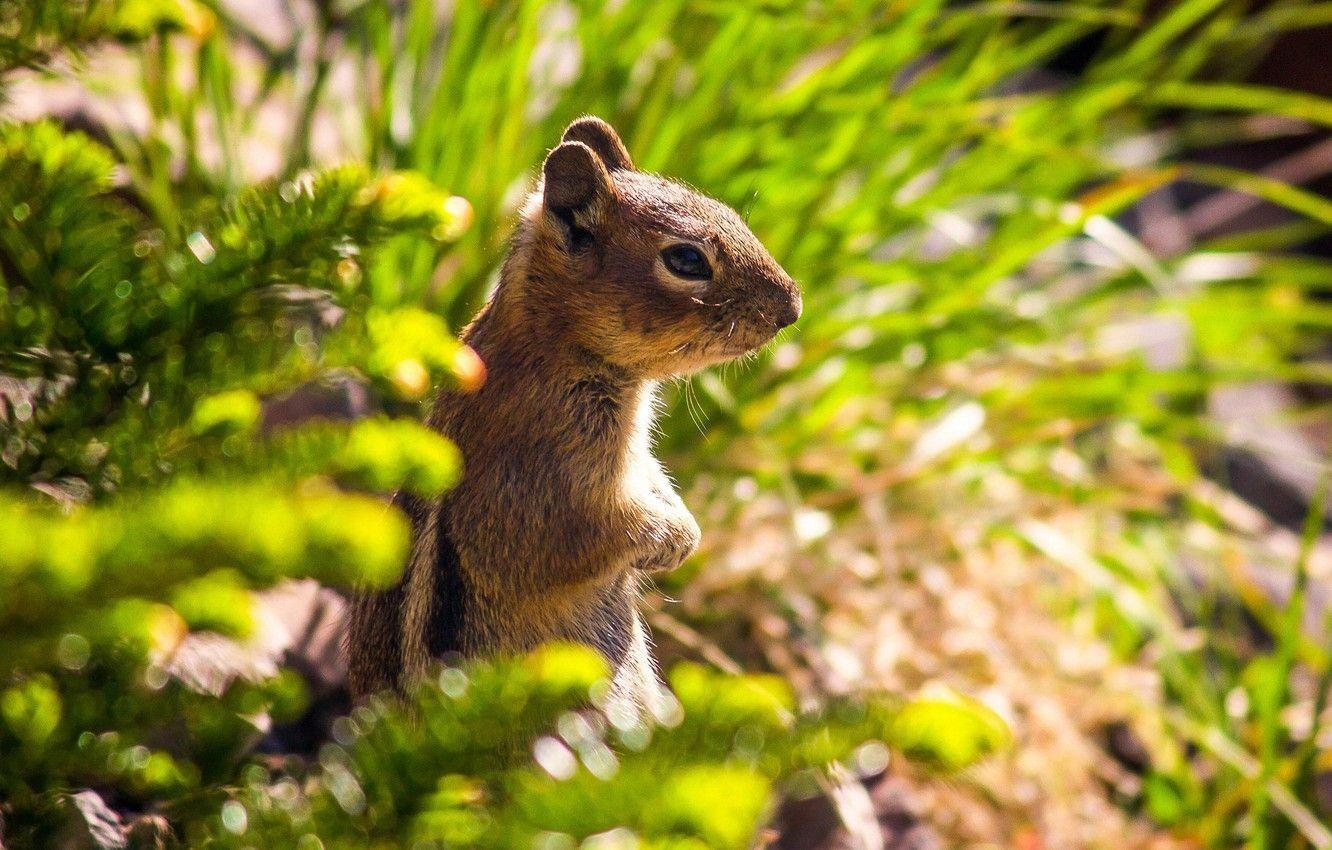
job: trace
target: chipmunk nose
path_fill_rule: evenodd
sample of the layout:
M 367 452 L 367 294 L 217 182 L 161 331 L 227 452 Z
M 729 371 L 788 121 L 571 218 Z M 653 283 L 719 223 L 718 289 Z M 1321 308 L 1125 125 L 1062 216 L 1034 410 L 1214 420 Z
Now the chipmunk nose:
M 775 318 L 779 330 L 794 324 L 800 317 L 802 310 L 802 296 L 792 281 L 781 306 L 778 310 Z

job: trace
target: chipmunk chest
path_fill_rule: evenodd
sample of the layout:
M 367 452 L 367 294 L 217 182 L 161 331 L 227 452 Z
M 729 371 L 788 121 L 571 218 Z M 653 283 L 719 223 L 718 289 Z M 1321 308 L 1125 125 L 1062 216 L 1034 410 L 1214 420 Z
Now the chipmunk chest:
M 626 456 L 615 485 L 621 497 L 632 504 L 645 504 L 658 489 L 658 482 L 662 474 L 660 465 L 656 459 L 647 453 L 638 454 L 632 453 Z

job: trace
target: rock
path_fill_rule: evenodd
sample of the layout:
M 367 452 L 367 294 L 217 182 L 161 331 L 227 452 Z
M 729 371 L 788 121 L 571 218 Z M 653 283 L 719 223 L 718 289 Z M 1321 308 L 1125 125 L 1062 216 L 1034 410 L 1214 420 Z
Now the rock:
M 1319 448 L 1301 428 L 1294 423 L 1298 420 L 1292 415 L 1299 405 L 1291 388 L 1272 382 L 1256 382 L 1216 388 L 1209 397 L 1209 414 L 1220 424 L 1225 445 L 1226 485 L 1243 498 L 1259 508 L 1276 522 L 1298 533 L 1302 527 L 1317 487 L 1323 458 Z M 1325 522 L 1332 517 L 1332 506 L 1328 506 Z
M 67 796 L 65 809 L 68 816 L 55 845 L 62 850 L 126 850 L 128 845 L 120 815 L 112 810 L 97 792 L 86 790 Z
M 128 850 L 169 850 L 178 846 L 169 824 L 165 817 L 158 815 L 145 815 L 135 819 L 126 830 Z
M 846 828 L 831 797 L 825 793 L 810 798 L 783 801 L 774 822 L 778 835 L 772 846 L 778 850 L 863 850 L 875 837 L 854 837 Z M 941 850 L 942 844 L 938 834 L 923 818 L 907 783 L 903 780 L 885 773 L 865 781 L 864 785 L 879 832 L 879 846 L 886 850 Z

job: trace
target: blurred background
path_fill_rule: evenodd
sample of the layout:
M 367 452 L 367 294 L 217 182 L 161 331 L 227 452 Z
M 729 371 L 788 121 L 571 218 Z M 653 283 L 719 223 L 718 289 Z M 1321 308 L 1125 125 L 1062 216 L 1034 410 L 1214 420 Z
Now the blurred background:
M 615 125 L 641 168 L 679 178 L 734 206 L 806 293 L 803 319 L 758 358 L 671 384 L 657 448 L 705 532 L 702 550 L 647 599 L 661 661 L 780 677 L 797 712 L 870 693 L 964 701 L 1006 727 L 989 756 L 942 776 L 938 764 L 862 748 L 851 779 L 782 787 L 736 833 L 714 832 L 705 847 L 1332 848 L 1332 556 L 1325 499 L 1332 375 L 1332 2 L 1214 0 L 875 2 L 304 0 L 6 0 L 0 4 L 0 256 L 2 564 L 0 799 L 10 798 L 8 847 L 69 840 L 66 801 L 88 787 L 78 817 L 129 832 L 159 813 L 181 835 L 237 842 L 235 786 L 273 797 L 296 754 L 323 753 L 323 781 L 348 817 L 364 815 L 343 799 L 323 741 L 352 746 L 337 640 L 343 590 L 355 580 L 390 580 L 400 565 L 404 529 L 376 501 L 398 486 L 438 494 L 457 472 L 452 449 L 417 426 L 434 385 L 477 380 L 474 364 L 450 340 L 485 300 L 534 171 L 571 118 L 595 113 Z M 213 719 L 183 736 L 157 738 L 166 710 Z M 241 733 L 238 720 L 267 712 L 276 720 Z

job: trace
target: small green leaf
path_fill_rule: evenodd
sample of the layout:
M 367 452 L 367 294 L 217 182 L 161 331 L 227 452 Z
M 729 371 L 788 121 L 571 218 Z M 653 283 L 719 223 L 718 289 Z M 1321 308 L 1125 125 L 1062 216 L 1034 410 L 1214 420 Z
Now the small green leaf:
M 400 420 L 369 419 L 352 426 L 344 445 L 333 462 L 334 468 L 340 473 L 350 475 L 374 489 L 383 491 L 401 488 L 426 497 L 438 496 L 455 483 L 461 471 L 461 455 L 452 443 L 437 433 L 415 422 Z
M 541 647 L 526 657 L 523 663 L 524 667 L 535 676 L 539 683 L 553 693 L 572 693 L 587 694 L 591 686 L 610 677 L 610 669 L 604 657 L 594 650 L 581 644 L 565 643 L 551 643 Z
M 62 713 L 62 702 L 51 678 L 45 675 L 40 675 L 0 692 L 0 715 L 16 738 L 33 747 L 40 748 L 45 744 L 59 724 Z
M 180 586 L 171 597 L 171 604 L 192 630 L 209 630 L 235 637 L 246 637 L 252 633 L 255 624 L 252 597 L 239 574 L 229 570 L 221 570 L 201 577 Z
M 739 767 L 700 765 L 679 770 L 667 776 L 655 801 L 646 806 L 644 824 L 656 834 L 698 836 L 711 848 L 747 848 L 771 802 L 771 783 L 756 773 Z
M 221 434 L 242 433 L 253 429 L 258 423 L 262 413 L 262 405 L 255 394 L 247 390 L 233 390 L 203 398 L 195 405 L 191 418 L 191 426 L 196 434 L 216 433 Z
M 1177 823 L 1185 816 L 1187 809 L 1185 798 L 1174 782 L 1165 774 L 1153 773 L 1146 777 L 1143 786 L 1143 792 L 1146 808 L 1151 817 L 1159 823 L 1168 826 Z
M 915 700 L 905 705 L 891 722 L 889 728 L 889 743 L 914 758 L 947 770 L 960 770 L 1006 746 L 1012 735 L 1004 721 L 992 710 L 973 699 L 950 693 Z

